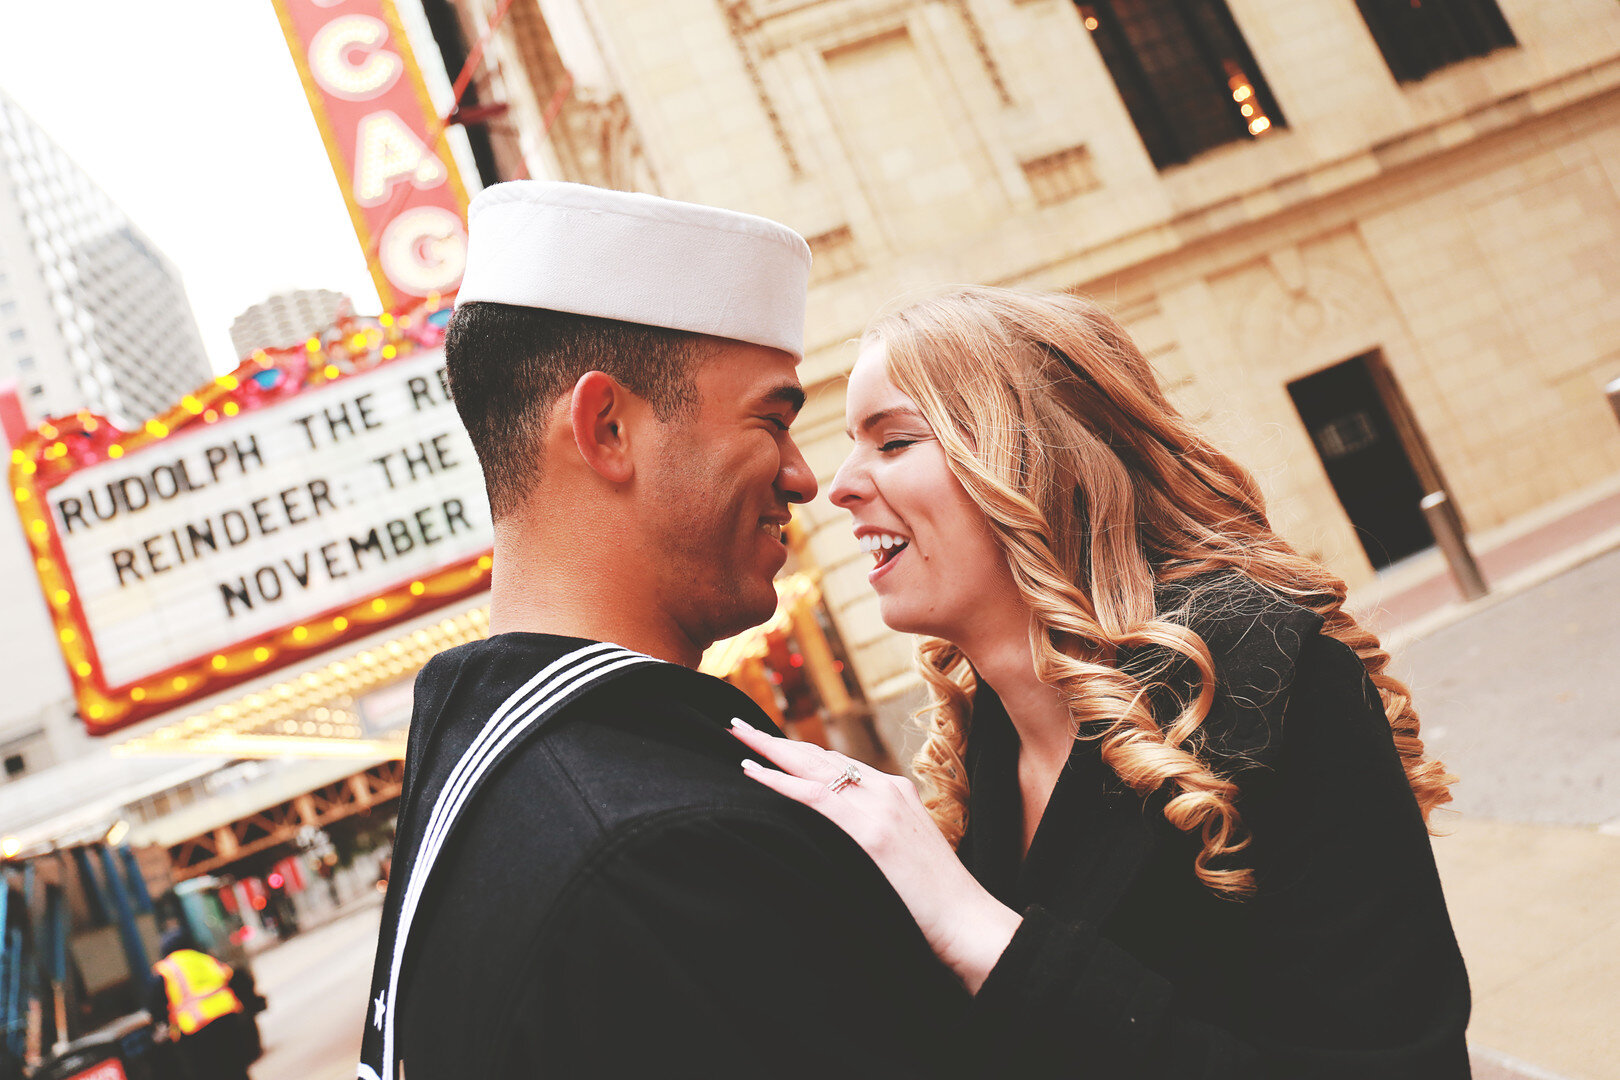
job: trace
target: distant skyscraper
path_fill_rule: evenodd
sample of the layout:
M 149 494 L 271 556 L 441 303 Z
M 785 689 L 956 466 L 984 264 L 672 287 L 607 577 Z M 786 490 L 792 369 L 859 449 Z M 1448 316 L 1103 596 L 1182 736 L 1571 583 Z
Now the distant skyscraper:
M 348 298 L 333 290 L 299 290 L 274 295 L 265 301 L 251 306 L 236 317 L 231 328 L 231 337 L 238 356 L 245 357 L 257 349 L 293 346 L 331 326 L 343 314 L 351 310 Z
M 127 427 L 161 411 L 210 378 L 211 369 L 176 268 L 10 98 L 0 92 L 0 382 L 15 376 L 26 416 L 33 423 L 86 408 Z

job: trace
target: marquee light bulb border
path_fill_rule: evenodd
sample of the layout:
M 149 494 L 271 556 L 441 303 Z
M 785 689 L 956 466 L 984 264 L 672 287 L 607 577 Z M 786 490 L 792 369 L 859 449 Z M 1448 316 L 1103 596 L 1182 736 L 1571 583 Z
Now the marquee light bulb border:
M 450 564 L 415 579 L 120 686 L 108 686 L 48 503 L 48 493 L 79 471 L 153 446 L 182 432 L 219 423 L 357 374 L 368 373 L 421 349 L 441 346 L 451 310 L 450 298 L 433 295 L 401 312 L 372 317 L 348 315 L 298 346 L 256 350 L 229 374 L 221 375 L 133 431 L 124 431 L 89 411 L 44 422 L 11 451 L 8 479 L 83 721 L 91 735 L 103 735 L 487 589 L 493 560 L 491 551 Z

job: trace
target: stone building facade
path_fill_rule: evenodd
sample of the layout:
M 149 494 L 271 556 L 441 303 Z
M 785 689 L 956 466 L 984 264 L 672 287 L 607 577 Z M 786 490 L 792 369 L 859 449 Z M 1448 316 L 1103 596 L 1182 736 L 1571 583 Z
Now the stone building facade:
M 1111 306 L 1154 360 L 1175 401 L 1262 478 L 1279 531 L 1355 585 L 1432 541 L 1414 504 L 1424 491 L 1446 490 L 1470 532 L 1490 530 L 1617 481 L 1620 438 L 1600 388 L 1620 373 L 1620 8 L 1610 0 L 860 0 L 517 0 L 493 36 L 482 94 L 511 108 L 494 142 L 507 175 L 553 176 L 739 208 L 784 220 L 810 238 L 817 259 L 802 377 L 813 394 L 796 431 L 819 477 L 828 481 L 844 454 L 842 382 L 863 325 L 881 305 L 935 283 L 972 282 L 1081 291 Z M 915 691 L 910 642 L 884 629 L 845 515 L 821 501 L 802 510 L 810 555 L 869 697 L 899 703 Z M 460 0 L 470 37 L 486 26 L 497 0 Z

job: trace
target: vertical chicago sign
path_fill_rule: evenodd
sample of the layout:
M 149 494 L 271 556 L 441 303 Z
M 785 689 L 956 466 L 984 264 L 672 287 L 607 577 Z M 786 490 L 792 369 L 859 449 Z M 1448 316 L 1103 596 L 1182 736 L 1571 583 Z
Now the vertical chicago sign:
M 385 310 L 394 310 L 456 290 L 464 270 L 466 247 L 465 215 L 467 198 L 437 116 L 391 0 L 273 0 Z

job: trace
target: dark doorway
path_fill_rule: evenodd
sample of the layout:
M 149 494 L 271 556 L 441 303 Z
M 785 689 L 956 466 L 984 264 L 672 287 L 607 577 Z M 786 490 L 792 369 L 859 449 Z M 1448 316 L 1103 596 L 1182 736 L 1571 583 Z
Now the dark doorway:
M 1329 479 L 1373 567 L 1378 570 L 1435 544 L 1419 503 L 1426 492 L 1419 473 L 1435 473 L 1419 433 L 1380 353 L 1373 351 L 1288 384 L 1288 390 L 1321 459 Z

